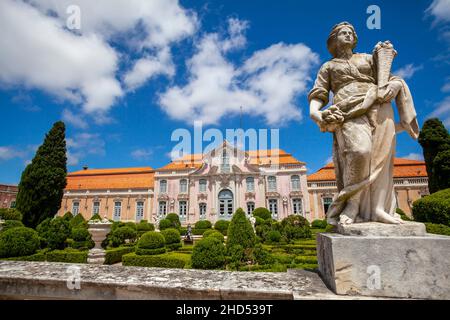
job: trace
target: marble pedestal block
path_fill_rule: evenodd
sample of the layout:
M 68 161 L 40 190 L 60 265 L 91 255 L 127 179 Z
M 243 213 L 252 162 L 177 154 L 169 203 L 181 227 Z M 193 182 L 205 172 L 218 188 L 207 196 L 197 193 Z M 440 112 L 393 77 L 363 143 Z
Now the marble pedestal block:
M 397 229 L 397 235 L 388 236 L 384 231 L 379 235 L 374 234 L 362 236 L 325 233 L 317 235 L 317 246 L 319 270 L 321 276 L 326 285 L 337 294 L 387 297 L 398 298 L 441 299 L 450 299 L 450 237 L 430 234 L 420 235 L 398 235 L 403 232 Z M 410 225 L 404 229 L 406 234 L 410 234 L 415 227 Z M 358 224 L 354 224 L 349 232 L 354 233 Z M 421 228 L 417 228 L 417 232 L 421 233 Z M 364 226 L 366 232 L 368 226 Z

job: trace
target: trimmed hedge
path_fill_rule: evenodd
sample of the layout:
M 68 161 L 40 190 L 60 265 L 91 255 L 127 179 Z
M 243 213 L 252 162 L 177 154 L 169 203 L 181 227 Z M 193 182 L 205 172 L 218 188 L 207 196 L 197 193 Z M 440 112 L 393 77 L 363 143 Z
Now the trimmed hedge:
M 223 268 L 225 263 L 225 247 L 222 242 L 217 239 L 213 237 L 207 237 L 207 238 L 200 240 L 194 247 L 192 255 L 192 267 L 196 269 L 212 269 Z
M 258 217 L 264 220 L 270 219 L 272 216 L 271 212 L 266 208 L 262 207 L 257 207 L 252 213 L 255 218 Z
M 2 230 L 1 231 L 3 232 L 9 229 L 20 227 L 24 227 L 23 223 L 21 221 L 17 220 L 6 220 L 2 226 Z
M 12 208 L 0 208 L 0 219 L 5 220 L 14 220 L 21 221 L 22 219 L 22 213 L 16 209 Z
M 441 235 L 445 235 L 450 236 L 450 227 L 442 224 L 425 223 L 427 233 L 437 234 Z
M 119 248 L 115 248 L 106 250 L 105 259 L 104 265 L 105 264 L 109 265 L 120 262 L 122 261 L 122 256 L 126 254 L 131 253 L 135 251 L 135 247 L 117 247 Z
M 145 221 L 146 220 L 141 220 L 139 224 L 138 222 L 136 225 L 136 230 L 139 232 L 137 233 L 141 232 L 154 231 L 155 229 L 154 225 Z
M 52 262 L 78 263 L 87 263 L 87 261 L 88 251 L 80 251 L 75 249 L 67 248 L 64 250 L 56 250 L 47 252 L 46 257 L 47 261 Z
M 138 255 L 135 253 L 130 253 L 122 256 L 122 262 L 123 266 L 132 266 L 149 267 L 172 268 L 184 268 L 187 263 L 188 265 L 188 255 L 184 254 L 171 253 L 167 254 L 159 255 Z
M 313 228 L 324 229 L 327 227 L 327 223 L 326 219 L 320 220 L 322 219 L 318 219 L 314 220 L 311 224 L 312 229 Z
M 136 254 L 141 255 L 154 255 L 164 253 L 165 251 L 164 244 L 165 246 L 165 238 L 161 233 L 153 231 L 149 231 L 142 235 L 137 244 Z
M 64 249 L 66 246 L 66 241 L 71 235 L 71 230 L 70 223 L 68 219 L 63 217 L 57 217 L 53 218 L 48 218 L 39 224 L 36 229 L 39 235 L 42 239 L 41 244 L 47 247 L 52 250 L 59 249 Z
M 89 220 L 91 221 L 96 220 L 101 220 L 99 221 L 103 220 L 101 216 L 98 214 L 96 214 L 92 216 Z
M 137 231 L 129 226 L 121 226 L 112 231 L 112 232 L 109 238 L 110 244 L 113 247 L 117 247 L 126 243 L 126 240 L 131 240 L 129 241 L 134 242 L 136 240 L 137 236 Z
M 205 231 L 206 232 L 208 230 L 213 230 L 211 229 L 199 229 L 193 228 L 192 230 L 192 234 L 195 235 L 203 235 Z
M 429 222 L 437 224 L 442 224 L 450 226 L 450 188 L 442 190 L 417 200 L 413 203 L 412 214 L 415 221 L 424 222 Z
M 290 215 L 282 220 L 281 225 L 283 235 L 289 240 L 292 240 L 306 238 L 310 238 L 312 236 L 308 220 L 301 216 L 297 215 Z
M 181 226 L 180 220 L 178 215 L 175 213 L 171 213 L 167 214 L 165 219 L 167 219 L 171 221 L 173 229 L 174 228 L 179 229 Z
M 199 229 L 211 229 L 212 227 L 212 223 L 208 220 L 200 220 L 196 222 L 194 228 Z
M 247 218 L 243 210 L 240 208 L 236 210 L 233 216 L 228 229 L 227 243 L 227 247 L 231 247 L 235 245 L 241 245 L 245 249 L 254 247 L 256 239 L 253 229 L 250 222 Z
M 13 228 L 0 233 L 0 257 L 13 257 L 26 256 L 34 254 L 38 250 L 40 246 L 40 242 L 38 234 L 36 231 L 30 228 L 22 227 L 16 227 L 18 228 Z
M 71 228 L 82 227 L 87 228 L 87 222 L 84 218 L 82 214 L 80 213 L 73 217 L 70 221 L 70 226 Z
M 203 238 L 212 237 L 214 237 L 221 241 L 223 244 L 224 240 L 224 235 L 220 232 L 216 230 L 210 229 L 203 233 Z
M 267 234 L 265 238 L 269 241 L 272 242 L 280 242 L 282 236 L 280 232 L 276 230 L 270 230 Z
M 396 209 L 396 213 L 400 215 L 401 219 L 405 221 L 412 221 L 412 219 L 408 217 L 404 211 L 402 209 L 398 208 Z
M 219 231 L 220 232 L 225 236 L 227 235 L 227 233 L 230 222 L 226 220 L 218 220 L 214 225 L 214 229 Z
M 166 247 L 170 249 L 171 250 L 175 250 L 182 247 L 180 234 L 178 230 L 174 228 L 169 228 L 164 230 L 160 232 L 164 237 L 166 245 Z
M 173 228 L 174 227 L 172 222 L 170 221 L 172 220 L 166 219 L 162 219 L 161 221 L 160 219 L 159 226 L 159 230 L 161 230 L 161 231 L 169 228 Z

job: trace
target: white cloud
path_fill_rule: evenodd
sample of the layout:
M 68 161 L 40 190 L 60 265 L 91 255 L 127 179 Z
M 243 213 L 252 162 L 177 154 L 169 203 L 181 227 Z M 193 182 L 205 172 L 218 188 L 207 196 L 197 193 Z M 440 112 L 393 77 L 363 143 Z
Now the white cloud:
M 450 96 L 447 96 L 444 100 L 438 103 L 435 110 L 427 117 L 430 118 L 436 117 L 442 120 L 445 126 L 450 127 Z
M 422 154 L 416 153 L 409 153 L 408 155 L 400 157 L 403 158 L 413 160 L 424 160 L 424 158 Z
M 257 51 L 239 67 L 234 65 L 226 56 L 227 51 L 238 48 L 243 45 L 242 32 L 246 29 L 246 24 L 237 22 L 236 19 L 229 19 L 228 37 L 222 39 L 217 33 L 207 34 L 201 38 L 196 47 L 196 53 L 188 60 L 187 65 L 189 73 L 188 83 L 184 86 L 172 86 L 160 96 L 160 104 L 162 108 L 171 117 L 178 120 L 188 121 L 199 120 L 206 124 L 215 124 L 223 117 L 232 114 L 238 114 L 242 105 L 244 113 L 263 116 L 270 125 L 279 124 L 291 120 L 301 120 L 301 113 L 296 104 L 295 99 L 299 94 L 306 93 L 308 83 L 310 79 L 309 73 L 312 67 L 318 63 L 318 56 L 302 43 L 290 45 L 282 43 L 274 44 L 268 48 Z
M 331 156 L 327 158 L 325 162 L 325 166 L 326 165 L 333 162 L 333 157 Z
M 134 159 L 139 160 L 148 160 L 152 154 L 153 152 L 151 151 L 153 150 L 140 148 L 141 149 L 136 149 L 132 151 L 131 155 Z
M 23 157 L 25 154 L 24 152 L 13 147 L 4 146 L 0 146 L 0 161 L 10 160 L 10 159 Z
M 425 13 L 434 16 L 434 20 L 433 24 L 436 24 L 442 22 L 449 22 L 450 20 L 450 1 L 448 0 L 433 0 L 433 1 L 430 6 L 426 9 Z
M 67 153 L 68 161 L 68 165 L 72 165 L 71 166 L 79 164 L 82 159 L 88 155 L 105 156 L 105 143 L 99 134 L 85 133 L 76 134 L 72 137 L 66 138 Z
M 75 114 L 71 111 L 68 109 L 64 109 L 62 115 L 62 120 L 78 128 L 85 129 L 88 127 L 87 122 L 83 119 L 83 115 L 81 114 Z
M 415 66 L 412 64 L 407 64 L 407 65 L 394 71 L 393 74 L 398 76 L 404 79 L 409 79 L 418 71 L 424 68 L 423 67 L 422 65 L 416 66 Z

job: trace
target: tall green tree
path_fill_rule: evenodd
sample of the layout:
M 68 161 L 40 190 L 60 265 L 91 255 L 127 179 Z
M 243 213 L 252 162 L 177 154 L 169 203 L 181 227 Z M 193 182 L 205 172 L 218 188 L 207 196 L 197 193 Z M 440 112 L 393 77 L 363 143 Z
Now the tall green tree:
M 434 161 L 438 154 L 447 150 L 450 150 L 450 135 L 440 120 L 436 118 L 432 118 L 425 122 L 420 132 L 418 140 L 423 149 L 423 153 L 425 161 L 428 178 L 428 184 L 430 193 L 434 193 L 446 187 L 441 183 L 443 180 L 440 175 L 445 172 L 445 167 L 443 159 L 444 154 L 440 155 L 436 164 Z M 441 169 L 444 169 L 443 173 Z
M 26 167 L 22 174 L 16 201 L 16 207 L 23 215 L 23 223 L 29 227 L 34 228 L 41 222 L 47 218 L 54 216 L 60 208 L 63 195 L 63 191 L 66 186 L 66 177 L 67 173 L 66 162 L 67 164 L 65 133 L 65 126 L 63 122 L 59 121 L 54 124 L 52 128 L 46 135 L 44 142 L 38 149 L 30 164 Z

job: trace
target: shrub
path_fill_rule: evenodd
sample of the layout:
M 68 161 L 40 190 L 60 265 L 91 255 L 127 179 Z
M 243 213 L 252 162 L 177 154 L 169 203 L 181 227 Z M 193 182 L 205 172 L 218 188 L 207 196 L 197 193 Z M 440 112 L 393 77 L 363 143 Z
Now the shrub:
M 21 221 L 15 220 L 6 220 L 3 225 L 1 231 L 3 232 L 9 229 L 20 227 L 24 227 L 23 223 Z
M 66 212 L 63 216 L 63 218 L 70 221 L 73 217 L 72 213 L 70 211 Z
M 283 235 L 289 240 L 299 239 L 304 238 L 311 238 L 311 233 L 308 220 L 301 216 L 297 215 L 290 215 L 282 220 L 281 224 Z
M 257 216 L 256 218 L 255 216 L 255 226 L 259 226 L 264 224 L 265 220 Z
M 76 214 L 70 221 L 70 227 L 73 228 L 82 227 L 87 228 L 87 226 L 88 226 L 86 221 L 82 215 L 83 214 Z
M 13 228 L 0 233 L 0 257 L 10 257 L 27 256 L 35 253 L 39 249 L 40 243 L 39 237 L 37 232 L 31 228 L 21 227 L 16 227 L 18 228 Z
M 169 228 L 173 228 L 174 226 L 172 222 L 170 221 L 172 220 L 167 219 L 164 219 L 160 220 L 159 224 L 159 228 L 161 231 Z
M 450 188 L 442 190 L 417 200 L 413 203 L 412 213 L 415 220 L 421 222 L 429 222 L 437 224 L 442 224 L 450 226 Z
M 96 220 L 101 220 L 99 221 L 103 220 L 99 214 L 96 214 L 92 216 L 89 220 L 91 221 Z
M 218 230 L 220 232 L 225 236 L 227 235 L 227 232 L 230 222 L 226 220 L 218 220 L 214 225 L 214 229 Z
M 87 263 L 87 259 L 88 253 L 87 251 L 80 251 L 75 249 L 69 248 L 67 248 L 63 250 L 56 250 L 47 252 L 46 257 L 47 261 L 52 262 L 78 263 Z
M 227 250 L 227 267 L 232 270 L 239 270 L 239 268 L 241 264 L 241 262 L 244 258 L 244 248 L 240 245 L 233 245 L 232 247 L 228 247 Z
M 0 208 L 0 219 L 5 220 L 15 220 L 20 221 L 22 220 L 22 216 L 21 212 L 16 209 L 12 208 Z
M 74 248 L 79 249 L 83 248 L 88 249 L 94 247 L 95 245 L 88 230 L 82 227 L 80 227 L 72 229 L 71 236 L 72 242 L 67 241 L 68 246 Z
M 115 248 L 106 250 L 105 259 L 104 265 L 105 264 L 109 265 L 120 262 L 122 261 L 122 256 L 124 255 L 135 251 L 135 247 L 117 247 L 119 248 Z
M 207 237 L 207 238 L 200 240 L 194 247 L 192 255 L 192 267 L 196 269 L 210 269 L 223 268 L 225 261 L 225 248 L 222 242 L 217 239 L 213 237 Z
M 182 247 L 180 234 L 178 230 L 174 228 L 169 228 L 162 231 L 161 232 L 164 237 L 165 241 L 166 247 L 172 250 L 178 249 L 178 248 Z
M 188 263 L 189 259 L 188 255 L 184 254 L 180 254 L 172 253 L 156 255 L 139 255 L 135 253 L 130 253 L 122 256 L 122 262 L 123 266 L 134 266 L 149 267 L 172 268 L 183 268 Z
M 412 221 L 412 219 L 410 219 L 402 209 L 398 208 L 396 209 L 396 213 L 400 215 L 401 219 L 405 221 Z
M 442 224 L 425 223 L 427 233 L 437 234 L 441 235 L 445 235 L 450 236 L 450 227 Z
M 325 227 L 325 232 L 330 233 L 332 233 L 336 232 L 336 226 L 328 224 L 326 228 Z
M 326 219 L 323 220 L 317 219 L 313 221 L 311 225 L 312 228 L 325 229 L 327 227 L 327 223 Z
M 180 230 L 180 235 L 183 236 L 187 234 L 187 228 L 185 227 L 181 227 Z
M 260 208 L 256 208 L 252 213 L 254 217 L 258 217 L 264 220 L 270 219 L 272 216 L 271 212 L 266 208 L 262 207 L 258 207 Z
M 120 227 L 119 227 L 113 231 L 110 237 L 110 245 L 113 247 L 117 247 L 121 245 L 126 243 L 126 240 L 130 240 L 128 241 L 133 242 L 136 240 L 137 236 L 137 231 L 128 226 L 122 226 Z
M 238 208 L 233 216 L 228 229 L 227 243 L 227 247 L 231 247 L 235 245 L 241 245 L 244 249 L 249 248 L 253 248 L 256 240 L 254 232 L 250 222 L 246 217 L 244 211 L 240 208 Z
M 46 219 L 36 227 L 39 235 L 43 240 L 47 247 L 52 250 L 59 249 L 64 249 L 66 245 L 66 239 L 71 236 L 71 229 L 67 218 L 61 217 L 56 217 L 52 219 L 50 218 Z
M 198 229 L 208 229 L 212 228 L 212 225 L 210 221 L 208 220 L 200 220 L 195 223 L 195 228 Z
M 181 225 L 179 217 L 176 213 L 168 213 L 165 219 L 167 219 L 172 222 L 172 227 L 178 229 L 182 226 Z
M 154 231 L 155 229 L 154 225 L 145 221 L 146 220 L 141 220 L 140 223 L 136 224 L 136 229 L 138 232 L 142 232 L 142 231 L 146 232 L 147 231 Z
M 265 237 L 268 241 L 273 242 L 279 242 L 282 236 L 280 232 L 275 230 L 272 230 L 268 232 L 266 237 Z
M 192 234 L 195 235 L 203 235 L 204 232 L 208 230 L 212 230 L 210 229 L 199 229 L 193 228 L 192 230 Z
M 275 263 L 275 259 L 272 256 L 268 250 L 264 249 L 262 245 L 259 243 L 260 244 L 256 244 L 254 250 L 254 257 L 257 263 L 261 265 L 266 265 Z
M 220 232 L 216 230 L 210 229 L 203 233 L 203 238 L 212 237 L 214 237 L 221 241 L 223 244 L 224 240 L 224 235 Z
M 166 252 L 164 247 L 165 243 L 165 238 L 161 233 L 153 231 L 149 231 L 142 235 L 137 244 L 136 253 L 139 255 L 152 255 Z

